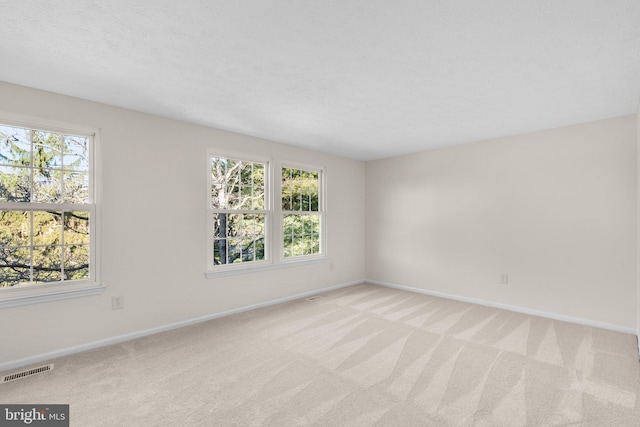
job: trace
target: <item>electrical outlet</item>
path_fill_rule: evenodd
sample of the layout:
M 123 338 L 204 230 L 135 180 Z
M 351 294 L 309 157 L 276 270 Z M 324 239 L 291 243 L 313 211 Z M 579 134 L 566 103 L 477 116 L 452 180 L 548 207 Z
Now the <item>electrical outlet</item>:
M 333 263 L 329 263 L 329 269 L 330 271 L 334 271 L 335 267 Z
M 112 297 L 112 308 L 113 310 L 120 309 L 124 308 L 124 297 L 122 296 L 116 296 Z
M 504 285 L 508 284 L 508 273 L 502 273 L 500 276 L 500 284 L 504 284 Z

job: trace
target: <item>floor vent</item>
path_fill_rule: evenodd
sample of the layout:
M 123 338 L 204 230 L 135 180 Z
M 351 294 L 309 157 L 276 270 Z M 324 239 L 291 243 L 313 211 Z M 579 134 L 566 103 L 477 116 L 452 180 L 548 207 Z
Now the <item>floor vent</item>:
M 5 383 L 17 380 L 43 372 L 53 370 L 54 366 L 53 364 L 48 364 L 50 365 L 46 365 L 26 370 L 11 374 L 3 376 L 0 383 Z
M 314 302 L 320 300 L 324 299 L 324 297 L 319 295 L 314 295 L 316 296 L 313 296 L 306 298 L 306 301 Z

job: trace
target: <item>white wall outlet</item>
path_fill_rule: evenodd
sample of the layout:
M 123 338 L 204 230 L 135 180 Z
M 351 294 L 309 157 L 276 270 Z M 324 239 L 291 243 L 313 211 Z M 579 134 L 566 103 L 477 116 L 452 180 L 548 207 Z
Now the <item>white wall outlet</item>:
M 333 263 L 329 263 L 329 269 L 330 271 L 334 271 L 335 267 Z
M 500 284 L 508 284 L 508 273 L 501 273 L 500 278 Z
M 124 297 L 122 296 L 113 296 L 112 299 L 112 308 L 113 310 L 120 309 L 124 308 Z

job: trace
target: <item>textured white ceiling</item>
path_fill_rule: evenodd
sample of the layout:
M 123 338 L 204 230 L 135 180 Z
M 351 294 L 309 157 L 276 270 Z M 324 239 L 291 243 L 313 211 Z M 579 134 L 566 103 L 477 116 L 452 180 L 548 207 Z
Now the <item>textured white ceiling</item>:
M 58 1 L 0 0 L 0 80 L 1 80 L 365 160 L 634 113 L 640 97 L 640 0 L 461 0 L 324 0 L 320 1 L 282 0 L 213 1 L 199 0 L 62 0 Z

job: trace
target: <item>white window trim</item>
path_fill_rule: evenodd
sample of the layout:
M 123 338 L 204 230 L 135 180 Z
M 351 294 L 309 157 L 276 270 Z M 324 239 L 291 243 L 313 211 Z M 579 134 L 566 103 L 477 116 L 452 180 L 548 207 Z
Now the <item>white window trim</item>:
M 272 223 L 274 214 L 273 209 L 273 159 L 269 157 L 264 157 L 248 155 L 244 153 L 225 150 L 209 149 L 207 152 L 207 190 L 205 193 L 206 197 L 207 217 L 207 269 L 205 275 L 209 278 L 236 274 L 261 269 L 269 268 L 273 263 L 272 233 L 273 231 Z M 265 207 L 264 211 L 266 216 L 265 221 L 265 260 L 215 266 L 213 263 L 213 227 L 211 222 L 214 211 L 211 201 L 211 157 L 223 157 L 237 160 L 261 163 L 265 164 Z
M 298 169 L 313 172 L 318 172 L 319 176 L 319 209 L 316 213 L 320 215 L 320 253 L 316 254 L 285 258 L 284 253 L 284 242 L 282 234 L 278 236 L 279 245 L 280 263 L 285 264 L 294 264 L 305 263 L 316 260 L 325 260 L 329 257 L 327 253 L 326 226 L 326 167 L 290 161 L 281 161 L 278 170 L 278 200 L 280 201 L 275 209 L 278 223 L 278 230 L 281 234 L 284 228 L 284 218 L 281 201 L 282 197 L 282 190 L 281 186 L 282 178 L 281 173 L 283 168 L 287 168 Z
M 315 258 L 311 259 L 307 258 L 303 260 L 297 260 L 296 262 L 278 263 L 264 264 L 257 266 L 246 266 L 240 269 L 233 269 L 222 271 L 206 271 L 204 276 L 210 279 L 215 278 L 243 274 L 281 269 L 286 268 L 316 264 L 328 262 L 328 258 L 324 257 L 322 258 Z
M 89 153 L 92 171 L 90 175 L 90 204 L 87 209 L 90 213 L 90 277 L 86 279 L 23 285 L 6 288 L 0 288 L 0 308 L 5 308 L 101 294 L 105 288 L 101 283 L 100 250 L 100 234 L 101 168 L 101 158 L 100 129 L 92 127 L 0 111 L 0 123 L 32 129 L 39 129 L 59 133 L 92 137 L 93 141 L 92 148 Z M 48 206 L 54 209 L 64 210 L 69 204 L 56 204 L 46 205 L 42 204 L 38 206 Z M 0 208 L 15 208 L 15 204 L 0 202 Z M 33 208 L 34 204 L 30 204 L 28 209 Z

